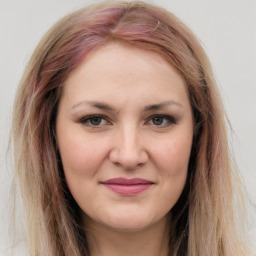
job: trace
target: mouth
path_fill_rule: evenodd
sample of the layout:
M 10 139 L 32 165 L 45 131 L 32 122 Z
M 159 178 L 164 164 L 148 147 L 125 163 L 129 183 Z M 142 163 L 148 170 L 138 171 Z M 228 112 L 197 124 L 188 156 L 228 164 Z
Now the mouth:
M 149 188 L 156 183 L 153 182 L 148 180 L 137 178 L 130 179 L 122 178 L 113 178 L 115 179 L 110 179 L 99 183 L 105 186 L 109 189 L 119 194 L 129 196 L 135 195 L 141 193 Z

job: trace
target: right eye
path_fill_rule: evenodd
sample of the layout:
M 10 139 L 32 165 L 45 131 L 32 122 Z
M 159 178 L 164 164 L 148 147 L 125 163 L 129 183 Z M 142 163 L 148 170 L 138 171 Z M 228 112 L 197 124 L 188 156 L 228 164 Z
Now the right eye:
M 94 127 L 100 127 L 106 125 L 110 124 L 109 123 L 102 115 L 90 115 L 85 117 L 84 116 L 81 120 L 80 118 L 80 123 L 81 123 L 87 126 Z

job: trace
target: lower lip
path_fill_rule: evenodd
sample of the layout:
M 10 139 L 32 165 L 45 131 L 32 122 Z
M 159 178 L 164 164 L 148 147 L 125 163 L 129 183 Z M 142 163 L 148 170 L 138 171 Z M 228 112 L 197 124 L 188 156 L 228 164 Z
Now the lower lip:
M 154 184 L 150 183 L 146 183 L 148 184 L 128 184 L 130 185 L 124 184 L 103 184 L 103 185 L 117 193 L 123 195 L 135 195 L 140 193 L 146 190 L 152 186 Z

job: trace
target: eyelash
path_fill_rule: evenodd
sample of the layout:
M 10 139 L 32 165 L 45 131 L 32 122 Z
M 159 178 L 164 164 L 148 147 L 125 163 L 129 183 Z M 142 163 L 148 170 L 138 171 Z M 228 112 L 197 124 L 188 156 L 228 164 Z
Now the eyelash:
M 99 128 L 103 126 L 104 125 L 109 125 L 111 124 L 104 115 L 100 115 L 97 114 L 93 115 L 89 115 L 85 117 L 84 117 L 78 121 L 84 125 L 94 128 Z M 164 128 L 178 123 L 174 117 L 167 115 L 157 114 L 149 117 L 145 123 L 148 124 L 155 118 L 162 118 L 164 122 L 165 119 L 166 121 L 166 122 L 163 126 L 162 123 L 159 125 L 157 125 L 152 123 L 153 126 L 158 127 Z M 92 124 L 92 120 L 96 118 L 99 118 L 101 123 L 103 119 L 106 123 L 107 124 Z
M 168 115 L 164 115 L 158 114 L 156 115 L 154 115 L 149 117 L 147 122 L 145 123 L 148 123 L 154 119 L 155 118 L 162 118 L 163 120 L 167 120 L 166 121 L 165 125 L 163 125 L 161 124 L 162 125 L 151 124 L 157 127 L 159 126 L 160 127 L 167 127 L 169 126 L 177 123 L 176 119 L 173 117 Z
M 81 118 L 79 122 L 87 126 L 89 126 L 95 128 L 101 127 L 100 123 L 99 125 L 95 125 L 91 123 L 92 120 L 96 118 L 98 118 L 102 120 L 100 121 L 105 120 L 109 125 L 110 123 L 105 116 L 101 115 L 97 115 L 99 114 L 95 115 L 89 115 L 85 117 L 82 118 L 82 120 Z

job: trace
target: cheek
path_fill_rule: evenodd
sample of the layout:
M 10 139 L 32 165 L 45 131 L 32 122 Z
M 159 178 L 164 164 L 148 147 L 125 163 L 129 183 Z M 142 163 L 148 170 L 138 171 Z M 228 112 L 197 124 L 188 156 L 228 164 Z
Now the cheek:
M 155 163 L 160 175 L 161 191 L 162 203 L 168 210 L 172 208 L 179 198 L 182 192 L 186 182 L 187 177 L 188 165 L 190 157 L 191 146 L 192 142 L 192 136 L 183 136 L 184 134 L 179 135 L 178 133 L 172 138 L 161 143 L 158 148 L 155 146 Z
M 175 139 L 170 139 L 169 141 L 165 141 L 163 144 L 158 147 L 155 148 L 155 154 L 154 152 L 155 157 L 155 161 L 158 166 L 159 171 L 163 171 L 162 175 L 165 176 L 170 176 L 174 177 L 179 176 L 187 172 L 187 169 L 190 156 L 191 146 L 191 141 L 188 137 L 187 139 L 181 138 L 176 137 Z
M 83 136 L 75 135 L 77 136 L 71 136 L 67 134 L 60 138 L 59 149 L 61 157 L 64 170 L 65 173 L 72 172 L 72 175 L 82 176 L 93 175 L 96 171 L 100 165 L 104 158 L 106 154 L 106 145 L 105 147 L 101 140 L 101 148 L 96 140 L 92 140 L 89 138 L 83 138 Z
M 158 165 L 158 169 L 160 173 L 161 179 L 161 202 L 159 202 L 163 207 L 164 211 L 169 211 L 176 203 L 180 197 L 184 188 L 186 182 L 187 176 L 188 165 L 190 154 L 190 149 L 189 145 L 185 145 L 179 141 L 173 140 L 172 143 L 166 143 L 157 157 L 159 158 Z M 186 146 L 189 148 L 184 148 Z
M 99 147 L 98 140 L 94 138 L 94 140 L 86 136 L 86 139 L 82 134 L 80 137 L 78 132 L 75 137 L 68 134 L 63 135 L 59 139 L 59 148 L 66 181 L 69 189 L 71 193 L 75 200 L 81 208 L 83 208 L 85 195 L 89 195 L 93 189 L 93 185 L 97 180 L 97 175 L 104 160 L 107 150 L 107 143 L 103 143 L 101 140 L 101 147 Z M 87 198 L 88 204 L 91 200 Z

